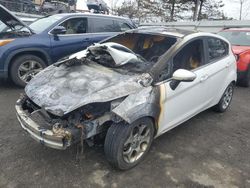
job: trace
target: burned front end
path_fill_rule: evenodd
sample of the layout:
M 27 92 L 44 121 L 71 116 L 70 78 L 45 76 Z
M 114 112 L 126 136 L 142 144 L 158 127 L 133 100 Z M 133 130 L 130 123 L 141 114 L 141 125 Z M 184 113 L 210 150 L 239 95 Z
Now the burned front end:
M 27 131 L 31 136 L 34 139 L 39 142 L 43 145 L 56 149 L 65 149 L 70 146 L 83 140 L 88 140 L 92 143 L 95 136 L 107 130 L 111 123 L 118 120 L 110 111 L 112 107 L 110 102 L 88 104 L 68 114 L 61 117 L 52 114 L 48 112 L 44 109 L 40 107 L 33 102 L 26 96 L 22 96 L 16 103 L 16 107 L 17 117 L 23 129 Z
M 65 149 L 74 144 L 85 140 L 89 143 L 93 143 L 96 138 L 106 133 L 111 124 L 115 123 L 124 122 L 124 125 L 129 124 L 142 117 L 152 117 L 156 123 L 156 128 L 159 118 L 161 109 L 160 100 L 163 96 L 160 87 L 152 85 L 153 79 L 148 72 L 158 59 L 175 42 L 174 38 L 154 36 L 150 34 L 127 33 L 116 37 L 114 39 L 104 43 L 92 45 L 85 50 L 72 55 L 70 58 L 54 64 L 48 67 L 35 76 L 28 84 L 25 89 L 25 95 L 20 98 L 16 104 L 17 117 L 22 127 L 37 141 L 46 146 L 57 149 Z M 143 45 L 138 41 L 142 40 L 145 44 Z M 166 75 L 169 72 L 163 71 Z

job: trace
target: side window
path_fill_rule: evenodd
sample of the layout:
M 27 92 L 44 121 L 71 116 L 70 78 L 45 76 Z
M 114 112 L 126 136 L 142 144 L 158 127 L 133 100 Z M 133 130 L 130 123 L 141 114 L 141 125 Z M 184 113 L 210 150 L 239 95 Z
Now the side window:
M 219 58 L 223 57 L 227 55 L 229 51 L 229 48 L 227 43 L 220 39 L 214 38 L 209 38 L 207 39 L 208 45 L 209 60 L 210 62 L 212 61 Z
M 115 31 L 119 32 L 123 32 L 131 29 L 131 27 L 126 23 L 122 21 L 116 21 L 118 20 L 114 21 L 114 23 Z
M 116 32 L 113 21 L 112 19 L 100 18 L 94 18 L 90 19 L 92 23 L 92 32 L 96 33 L 101 32 Z
M 191 42 L 186 45 L 177 53 L 173 59 L 173 72 L 179 69 L 183 69 L 190 70 L 197 68 L 203 64 L 204 56 L 203 44 L 203 40 L 202 39 L 198 39 Z
M 60 25 L 60 26 L 64 26 L 66 29 L 66 33 L 64 34 L 79 34 L 86 33 L 87 31 L 87 18 L 73 18 L 68 20 L 67 20 L 61 24 Z

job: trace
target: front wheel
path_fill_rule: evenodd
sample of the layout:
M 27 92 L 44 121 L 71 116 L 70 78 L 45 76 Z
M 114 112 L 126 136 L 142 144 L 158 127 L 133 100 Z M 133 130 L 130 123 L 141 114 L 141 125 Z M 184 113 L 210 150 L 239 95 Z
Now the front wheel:
M 221 113 L 225 112 L 228 108 L 229 107 L 232 100 L 234 89 L 234 84 L 232 83 L 230 84 L 229 85 L 224 92 L 218 104 L 214 106 L 214 110 Z
M 13 82 L 17 85 L 23 87 L 38 73 L 43 69 L 47 66 L 46 65 L 44 61 L 40 58 L 34 55 L 23 55 L 18 57 L 12 62 L 10 70 L 10 75 Z
M 112 124 L 107 133 L 105 140 L 104 149 L 107 160 L 115 167 L 121 170 L 126 170 L 131 168 L 135 166 L 142 161 L 144 157 L 148 152 L 150 148 L 153 139 L 154 133 L 154 126 L 153 121 L 149 118 L 145 117 L 138 120 L 131 124 L 122 123 L 118 124 Z

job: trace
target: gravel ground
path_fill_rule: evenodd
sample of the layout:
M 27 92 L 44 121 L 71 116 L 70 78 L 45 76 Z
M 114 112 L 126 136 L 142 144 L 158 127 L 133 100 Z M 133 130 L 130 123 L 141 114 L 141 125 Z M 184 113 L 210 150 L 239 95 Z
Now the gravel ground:
M 60 151 L 46 148 L 32 140 L 21 128 L 15 116 L 14 104 L 19 95 L 23 90 L 17 88 L 8 82 L 0 81 L 0 166 L 0 187 L 82 187 L 86 188 L 91 187 L 127 187 L 131 188 L 138 187 L 149 188 L 166 187 L 211 187 L 226 188 L 237 187 L 246 188 L 250 187 L 250 89 L 237 87 L 235 93 L 231 108 L 224 114 L 218 114 L 210 110 L 205 111 L 183 124 L 165 134 L 154 141 L 151 149 L 148 155 L 143 162 L 131 170 L 123 172 L 112 169 L 106 161 L 102 147 L 86 148 L 84 155 L 80 162 L 76 161 L 76 148 L 74 147 L 65 151 Z

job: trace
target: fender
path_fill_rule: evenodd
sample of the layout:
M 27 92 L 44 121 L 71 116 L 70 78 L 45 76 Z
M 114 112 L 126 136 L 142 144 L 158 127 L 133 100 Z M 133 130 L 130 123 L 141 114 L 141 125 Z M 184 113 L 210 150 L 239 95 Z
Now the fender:
M 154 88 L 150 86 L 150 87 L 145 88 L 139 92 L 134 94 L 129 95 L 125 100 L 121 102 L 119 106 L 112 110 L 112 112 L 113 112 L 120 117 L 130 124 L 136 120 L 142 117 L 148 116 L 153 118 L 156 120 L 158 119 L 160 112 L 160 103 L 159 105 L 160 97 L 160 91 L 158 86 Z
M 7 72 L 8 72 L 8 69 L 11 62 L 11 59 L 16 55 L 20 53 L 33 51 L 34 52 L 39 52 L 43 54 L 46 58 L 47 62 L 48 65 L 52 64 L 52 60 L 48 53 L 44 50 L 40 48 L 21 48 L 23 49 L 19 49 L 14 51 L 10 53 L 6 59 L 6 61 L 4 67 L 4 71 Z

